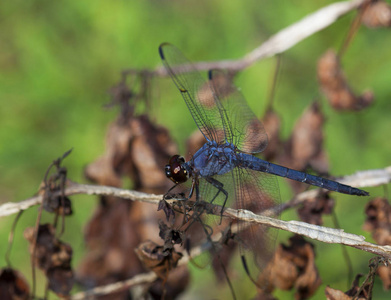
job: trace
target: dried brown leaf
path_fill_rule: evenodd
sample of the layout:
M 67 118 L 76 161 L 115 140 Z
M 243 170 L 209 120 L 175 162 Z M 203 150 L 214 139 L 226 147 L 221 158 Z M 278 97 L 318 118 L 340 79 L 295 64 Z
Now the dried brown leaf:
M 372 236 L 377 243 L 381 245 L 391 245 L 391 207 L 387 200 L 388 199 L 377 197 L 368 202 L 365 209 L 365 213 L 367 217 L 365 222 L 362 228 L 367 231 L 372 232 Z
M 384 290 L 389 290 L 391 287 L 391 270 L 389 266 L 379 266 L 377 273 L 382 281 Z
M 331 288 L 328 285 L 325 290 L 326 299 L 329 300 L 352 300 L 352 297 L 351 297 L 347 295 L 343 292 L 342 291 Z
M 177 253 L 173 247 L 169 253 L 164 251 L 164 247 L 157 244 L 151 241 L 148 241 L 143 243 L 137 248 L 135 250 L 139 258 L 143 264 L 146 268 L 155 272 L 158 277 L 164 280 L 166 279 L 170 271 L 176 267 L 179 260 L 183 255 L 178 252 Z
M 100 184 L 105 185 L 116 187 L 121 187 L 122 183 L 120 176 L 114 170 L 109 156 L 105 155 L 100 157 L 86 167 L 84 171 L 86 178 L 92 181 Z
M 72 203 L 69 197 L 55 196 L 52 195 L 55 193 L 61 192 L 62 187 L 59 178 L 58 173 L 48 179 L 47 182 L 42 182 L 39 188 L 38 195 L 43 196 L 44 200 L 42 205 L 46 211 L 51 213 L 55 213 L 59 215 L 68 216 L 73 214 L 72 207 Z
M 162 167 L 171 155 L 176 152 L 176 148 L 169 136 L 167 130 L 162 127 L 154 125 L 146 115 L 130 118 L 127 122 L 114 122 L 109 128 L 106 141 L 106 151 L 104 155 L 86 168 L 85 173 L 88 178 L 100 184 L 121 187 L 121 177 L 125 175 L 129 176 L 134 183 L 134 189 L 154 192 L 153 189 L 166 189 L 169 181 L 165 177 Z
M 279 161 L 282 165 L 301 171 L 305 171 L 310 166 L 318 172 L 325 173 L 328 171 L 328 166 L 327 157 L 323 149 L 323 129 L 325 118 L 318 102 L 313 102 L 303 113 L 301 117 L 297 121 L 291 135 L 284 148 L 284 155 L 279 157 Z M 296 193 L 301 192 L 307 187 L 307 185 L 294 181 L 289 181 Z
M 55 237 L 55 228 L 49 224 L 39 225 L 38 234 L 35 243 L 35 229 L 31 227 L 26 229 L 24 233 L 25 238 L 29 241 L 30 244 L 29 248 L 31 255 L 35 254 L 34 259 L 36 265 L 45 272 L 48 279 L 48 287 L 59 296 L 67 296 L 71 290 L 74 283 L 74 276 L 71 268 L 72 250 L 71 246 L 62 242 Z
M 364 224 L 363 229 L 372 233 L 373 239 L 380 245 L 391 245 L 391 207 L 387 199 L 379 197 L 377 197 L 368 202 L 365 209 L 366 219 Z M 391 269 L 386 266 L 378 266 L 377 272 L 383 283 L 383 287 L 387 290 L 391 288 Z
M 163 292 L 165 296 L 164 299 L 176 299 L 180 293 L 182 293 L 187 287 L 190 281 L 190 275 L 188 271 L 187 266 L 179 266 L 169 272 L 168 278 L 163 286 L 163 280 L 161 279 L 157 280 L 149 289 L 148 291 L 153 298 L 154 299 L 162 299 Z
M 88 251 L 78 270 L 78 276 L 81 282 L 87 284 L 93 281 L 95 286 L 125 279 L 145 271 L 133 250 L 143 241 L 154 238 L 158 239 L 158 231 L 157 220 L 162 217 L 162 213 L 155 210 L 148 204 L 128 201 L 112 197 L 101 197 L 100 205 L 87 226 L 85 236 Z M 123 113 L 109 128 L 106 141 L 106 151 L 102 157 L 86 168 L 86 173 L 89 178 L 101 184 L 117 186 L 122 186 L 122 178 L 126 176 L 130 178 L 133 184 L 133 189 L 154 193 L 164 193 L 172 184 L 165 176 L 163 167 L 170 156 L 176 152 L 176 148 L 165 128 L 154 125 L 146 115 L 126 117 Z M 120 299 L 124 297 L 126 292 L 111 295 Z M 121 89 L 118 94 L 121 98 Z
M 364 25 L 370 28 L 389 27 L 391 26 L 391 7 L 387 2 L 383 1 L 372 1 L 368 6 L 363 13 L 361 20 Z
M 323 149 L 323 127 L 325 119 L 318 102 L 314 102 L 306 109 L 295 125 L 289 141 L 288 140 L 289 153 L 292 161 L 291 164 L 295 169 L 302 170 L 306 168 L 310 164 L 311 160 L 317 157 Z
M 59 266 L 48 269 L 46 274 L 48 278 L 48 286 L 50 290 L 51 290 L 59 296 L 65 297 L 69 295 L 75 281 L 73 272 L 70 266 Z
M 295 299 L 305 299 L 313 295 L 321 283 L 321 282 L 315 263 L 315 254 L 312 244 L 308 243 L 301 237 L 296 235 L 290 238 L 290 246 L 280 245 L 278 248 L 273 259 L 269 264 L 266 269 L 261 275 L 258 281 L 263 284 L 267 281 L 266 288 L 269 293 L 275 288 L 279 288 L 283 290 L 289 290 L 293 288 L 296 290 Z
M 373 285 L 373 281 L 372 284 L 370 281 L 362 284 L 364 285 L 361 291 L 360 292 L 361 287 L 359 283 L 359 281 L 362 276 L 361 274 L 357 274 L 354 280 L 353 281 L 351 288 L 346 292 L 346 295 L 350 296 L 354 299 L 357 299 L 357 295 L 359 300 L 361 299 L 362 300 L 371 299 L 370 292 L 372 289 L 371 285 Z M 359 295 L 356 294 L 360 291 Z
M 360 96 L 356 96 L 351 90 L 341 67 L 339 59 L 336 53 L 332 50 L 328 50 L 319 60 L 317 73 L 321 88 L 328 100 L 331 106 L 336 110 L 341 110 L 356 111 L 361 110 L 370 105 L 374 101 L 374 97 L 372 91 L 366 91 Z
M 26 300 L 30 299 L 30 289 L 26 279 L 23 274 L 16 270 L 9 268 L 4 268 L 0 270 L 0 299 Z
M 281 122 L 280 118 L 276 112 L 272 109 L 268 109 L 262 119 L 262 121 L 268 137 L 268 145 L 266 149 L 261 153 L 267 161 L 274 160 L 278 155 L 281 150 L 282 141 L 281 143 L 280 134 Z
M 64 243 L 55 237 L 55 229 L 52 225 L 48 224 L 44 224 L 39 226 L 37 238 L 35 243 L 35 228 L 31 227 L 27 228 L 24 232 L 24 237 L 28 240 L 30 244 L 29 249 L 31 254 L 35 253 L 35 258 L 34 256 L 35 263 L 39 268 L 46 271 L 53 267 L 64 266 L 69 266 L 72 258 L 72 247 L 68 244 Z M 36 249 L 34 251 L 34 244 Z
M 322 214 L 331 214 L 334 207 L 334 203 L 335 203 L 334 199 L 330 198 L 328 193 L 320 191 L 316 197 L 312 198 L 306 199 L 303 204 L 298 210 L 299 218 L 304 222 L 317 225 L 323 225 Z
M 78 271 L 78 276 L 82 282 L 94 281 L 98 284 L 113 282 L 133 276 L 143 271 L 143 270 L 137 258 L 134 254 L 133 250 L 140 242 L 141 238 L 138 231 L 138 220 L 133 220 L 130 216 L 133 203 L 129 201 L 114 198 L 108 202 L 104 199 L 102 205 L 98 207 L 85 230 L 85 236 L 88 253 L 79 266 Z

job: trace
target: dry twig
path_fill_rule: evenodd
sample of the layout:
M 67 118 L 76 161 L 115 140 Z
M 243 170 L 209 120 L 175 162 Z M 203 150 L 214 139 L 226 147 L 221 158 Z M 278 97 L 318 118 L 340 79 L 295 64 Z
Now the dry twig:
M 245 55 L 241 58 L 234 60 L 226 60 L 203 62 L 197 62 L 192 65 L 198 70 L 223 69 L 229 69 L 234 71 L 238 71 L 246 68 L 253 64 L 259 60 L 279 54 L 291 48 L 306 38 L 324 29 L 334 23 L 337 19 L 351 11 L 360 7 L 366 0 L 353 0 L 351 1 L 337 2 L 329 5 L 305 17 L 299 21 L 283 29 L 271 37 L 258 47 Z M 159 67 L 154 70 L 148 71 L 144 70 L 128 69 L 123 71 L 123 75 L 132 74 L 137 74 L 141 72 L 147 73 L 154 76 L 168 76 L 165 67 Z
M 381 246 L 366 242 L 364 237 L 352 234 L 346 233 L 342 230 L 313 225 L 297 221 L 283 221 L 271 218 L 264 215 L 258 215 L 246 210 L 237 210 L 228 208 L 224 212 L 224 216 L 249 222 L 263 224 L 302 235 L 328 243 L 335 243 L 342 244 L 380 255 L 391 260 L 391 247 L 387 246 Z M 68 182 L 67 186 L 64 192 L 66 196 L 77 194 L 102 195 L 108 195 L 130 200 L 135 201 L 139 201 L 157 205 L 164 195 L 157 195 L 149 194 L 117 188 L 105 186 L 87 185 Z M 350 176 L 345 177 L 340 181 L 346 184 L 357 183 L 357 186 L 362 187 L 375 186 L 387 183 L 391 181 L 391 166 L 384 169 L 363 171 Z M 13 214 L 26 209 L 31 206 L 42 203 L 42 196 L 37 196 L 18 203 L 7 203 L 0 206 L 0 217 Z M 281 209 L 286 209 L 290 207 L 294 204 L 300 203 L 300 200 L 310 193 L 316 192 L 316 190 L 312 190 L 298 195 L 287 205 Z M 258 202 L 258 199 L 253 200 Z

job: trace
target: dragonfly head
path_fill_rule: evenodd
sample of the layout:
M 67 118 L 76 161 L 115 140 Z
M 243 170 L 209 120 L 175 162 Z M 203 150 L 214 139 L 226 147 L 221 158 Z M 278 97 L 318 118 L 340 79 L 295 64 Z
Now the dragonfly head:
M 186 182 L 189 177 L 189 173 L 185 166 L 185 161 L 184 157 L 177 155 L 175 155 L 170 158 L 169 163 L 165 166 L 165 170 L 166 176 L 176 184 Z

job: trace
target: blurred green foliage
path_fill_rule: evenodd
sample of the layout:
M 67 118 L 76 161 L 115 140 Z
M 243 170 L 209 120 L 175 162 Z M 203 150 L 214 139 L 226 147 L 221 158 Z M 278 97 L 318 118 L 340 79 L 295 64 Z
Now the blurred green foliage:
M 172 42 L 194 61 L 238 58 L 256 47 L 273 34 L 319 8 L 333 2 L 304 0 L 286 1 L 227 0 L 143 1 L 69 1 L 61 2 L 41 0 L 37 1 L 2 1 L 0 7 L 0 203 L 23 200 L 35 194 L 49 163 L 73 146 L 73 153 L 65 161 L 71 180 L 83 181 L 83 167 L 103 153 L 106 127 L 116 117 L 116 109 L 108 110 L 101 107 L 109 101 L 107 90 L 119 81 L 120 71 L 126 68 L 153 68 L 160 65 L 157 49 L 160 42 Z M 376 103 L 359 113 L 339 113 L 332 110 L 318 91 L 316 72 L 317 59 L 328 48 L 339 49 L 355 13 L 350 13 L 328 28 L 307 39 L 284 53 L 281 74 L 277 89 L 274 107 L 283 120 L 283 137 L 288 136 L 296 119 L 315 98 L 320 98 L 327 119 L 325 146 L 330 159 L 331 173 L 336 176 L 353 173 L 358 170 L 381 168 L 390 164 L 391 92 L 391 36 L 387 29 L 370 30 L 362 26 L 342 60 L 349 81 L 357 93 L 369 87 L 375 91 Z M 152 93 L 154 97 L 150 114 L 156 122 L 167 127 L 182 149 L 186 139 L 195 127 L 180 96 L 169 79 L 155 79 Z M 241 73 L 236 80 L 257 115 L 262 115 L 274 63 L 273 58 L 257 63 Z M 323 284 L 314 298 L 324 299 L 324 286 L 347 290 L 347 269 L 339 246 L 316 243 L 317 260 Z M 83 254 L 83 227 L 92 213 L 95 202 L 94 197 L 77 196 L 73 198 L 75 215 L 67 219 L 67 231 L 63 238 L 75 248 L 75 267 Z M 364 219 L 363 210 L 367 199 L 333 194 L 336 200 L 340 224 L 345 231 L 370 236 L 361 230 Z M 27 243 L 21 235 L 25 227 L 33 225 L 38 211 L 32 207 L 23 215 L 17 228 L 11 260 L 15 268 L 21 269 L 27 277 L 31 279 Z M 187 296 L 227 298 L 219 293 L 228 293 L 228 288 L 216 289 L 210 270 L 194 271 L 194 278 Z M 353 273 L 366 273 L 370 254 L 348 248 L 353 262 Z M 7 239 L 14 216 L 0 219 L 0 262 L 3 267 Z M 234 284 L 241 299 L 249 299 L 256 292 L 250 282 Z M 288 200 L 291 195 L 284 182 L 280 179 L 282 201 Z M 382 291 L 381 283 L 376 281 L 375 299 L 387 298 Z M 369 189 L 373 196 L 384 195 L 382 187 Z M 285 219 L 298 218 L 293 212 L 281 216 Z M 326 226 L 334 226 L 330 219 L 326 219 Z M 291 294 L 278 292 L 283 298 Z M 51 220 L 51 216 L 44 215 L 44 220 Z M 240 278 L 233 274 L 233 281 Z M 237 262 L 236 271 L 241 268 Z M 281 232 L 280 237 L 288 236 Z

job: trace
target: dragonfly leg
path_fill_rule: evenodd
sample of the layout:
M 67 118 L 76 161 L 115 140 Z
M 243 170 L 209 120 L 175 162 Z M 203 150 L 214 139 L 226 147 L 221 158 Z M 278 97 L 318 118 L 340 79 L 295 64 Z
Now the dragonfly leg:
M 180 209 L 183 205 L 183 214 L 184 216 L 182 225 L 186 223 L 188 220 L 187 215 L 188 217 L 188 212 L 186 208 L 186 202 L 192 197 L 194 190 L 195 182 L 194 179 L 188 195 L 184 195 L 186 194 L 182 192 L 176 193 L 171 193 L 174 189 L 178 187 L 181 183 L 176 184 L 169 189 L 164 195 L 163 197 L 163 201 L 165 201 L 169 199 L 174 199 L 179 202 L 176 202 Z
M 222 222 L 222 217 L 223 213 L 228 197 L 228 193 L 223 187 L 225 186 L 221 182 L 211 177 L 205 177 L 205 179 L 217 189 L 218 189 L 218 191 L 210 202 L 212 205 L 214 201 L 220 193 L 220 192 L 224 194 L 225 196 L 225 197 L 220 214 L 220 225 Z

